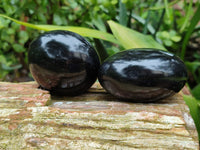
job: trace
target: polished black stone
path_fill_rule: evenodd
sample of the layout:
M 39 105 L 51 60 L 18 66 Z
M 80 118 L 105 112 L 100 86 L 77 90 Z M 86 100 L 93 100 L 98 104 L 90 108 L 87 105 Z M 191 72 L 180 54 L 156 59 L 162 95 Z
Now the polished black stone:
M 43 34 L 33 41 L 30 45 L 28 54 L 29 66 L 31 72 L 33 77 L 39 84 L 43 88 L 49 90 L 53 93 L 63 95 L 77 95 L 87 90 L 96 80 L 98 72 L 100 65 L 98 54 L 88 41 L 87 41 L 81 36 L 73 32 L 56 30 L 56 31 L 47 32 Z
M 100 68 L 98 78 L 102 86 L 110 93 L 119 98 L 133 101 L 138 102 L 146 102 L 155 101 L 172 95 L 176 92 L 178 92 L 182 89 L 186 82 L 187 78 L 187 71 L 185 66 L 183 62 L 176 56 L 170 53 L 164 51 L 152 49 L 130 49 L 132 50 L 127 50 L 116 54 L 110 57 L 104 61 Z

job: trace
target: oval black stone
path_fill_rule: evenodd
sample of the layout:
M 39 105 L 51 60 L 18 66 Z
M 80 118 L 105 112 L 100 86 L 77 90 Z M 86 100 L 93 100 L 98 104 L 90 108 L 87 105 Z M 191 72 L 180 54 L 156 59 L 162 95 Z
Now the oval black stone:
M 39 84 L 43 88 L 51 91 L 52 93 L 64 95 L 77 95 L 82 93 L 88 89 L 96 80 L 100 63 L 98 55 L 95 50 L 88 41 L 81 36 L 73 32 L 57 30 L 55 31 L 46 32 L 33 41 L 30 45 L 28 53 L 29 67 L 33 77 Z
M 106 59 L 100 68 L 98 76 L 99 81 L 104 88 L 110 93 L 115 96 L 119 98 L 126 99 L 136 102 L 149 102 L 158 100 L 169 96 L 181 90 L 185 84 L 187 80 L 187 71 L 185 66 L 183 62 L 178 57 L 171 53 L 159 50 L 153 49 L 143 48 L 145 49 L 132 49 L 120 52 Z

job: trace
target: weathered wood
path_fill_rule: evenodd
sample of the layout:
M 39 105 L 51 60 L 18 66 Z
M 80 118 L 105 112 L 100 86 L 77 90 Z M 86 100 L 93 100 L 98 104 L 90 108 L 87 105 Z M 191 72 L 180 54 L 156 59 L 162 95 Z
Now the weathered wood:
M 183 101 L 181 93 L 175 95 L 167 99 L 154 103 L 145 104 L 139 103 L 122 102 L 104 91 L 99 84 L 95 84 L 88 92 L 80 96 L 72 97 L 50 97 L 48 91 L 40 90 L 35 82 L 25 83 L 8 83 L 0 82 L 0 149 L 75 149 L 131 149 L 191 149 L 198 150 L 199 148 L 197 132 L 189 112 L 188 108 Z

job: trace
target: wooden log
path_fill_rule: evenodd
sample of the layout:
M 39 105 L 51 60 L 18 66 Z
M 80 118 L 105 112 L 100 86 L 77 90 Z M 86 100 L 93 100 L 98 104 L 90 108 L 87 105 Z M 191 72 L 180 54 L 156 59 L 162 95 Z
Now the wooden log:
M 49 149 L 86 149 L 84 150 L 93 149 L 149 149 L 188 149 L 199 150 L 198 135 L 194 123 L 189 113 L 189 109 L 183 100 L 181 93 L 155 103 L 137 103 L 123 102 L 118 100 L 114 97 L 104 91 L 101 86 L 97 83 L 86 93 L 82 95 L 73 97 L 58 97 L 52 96 L 46 91 L 37 88 L 38 86 L 35 82 L 21 83 L 8 83 L 0 82 L 0 149 Z

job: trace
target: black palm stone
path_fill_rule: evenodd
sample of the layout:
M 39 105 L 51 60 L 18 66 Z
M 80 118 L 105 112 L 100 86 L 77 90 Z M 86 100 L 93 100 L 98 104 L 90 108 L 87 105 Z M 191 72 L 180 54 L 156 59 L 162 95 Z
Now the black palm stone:
M 183 62 L 176 56 L 168 52 L 152 49 L 133 49 L 120 52 L 112 56 L 105 60 L 105 61 L 101 66 L 99 72 L 98 78 L 101 84 L 108 92 L 117 97 L 122 99 L 126 99 L 130 101 L 139 102 L 149 102 L 158 100 L 169 96 L 181 90 L 185 84 L 187 79 L 187 71 L 185 66 Z
M 86 91 L 96 80 L 100 64 L 98 55 L 94 48 L 92 47 L 90 43 L 81 36 L 73 32 L 57 30 L 55 31 L 46 32 L 33 41 L 30 45 L 28 54 L 29 66 L 31 72 L 33 77 L 38 83 L 41 87 L 50 91 L 55 94 L 62 95 L 77 95 L 82 93 Z

